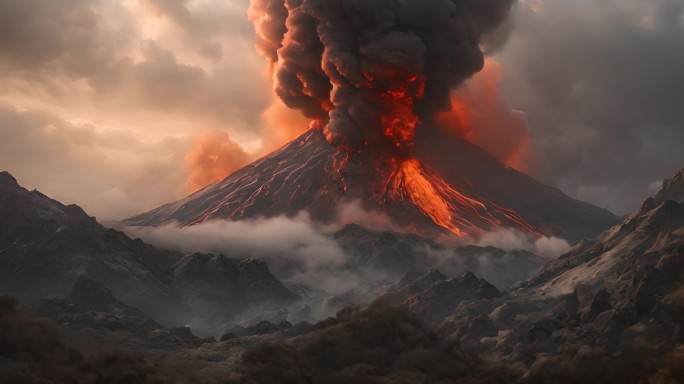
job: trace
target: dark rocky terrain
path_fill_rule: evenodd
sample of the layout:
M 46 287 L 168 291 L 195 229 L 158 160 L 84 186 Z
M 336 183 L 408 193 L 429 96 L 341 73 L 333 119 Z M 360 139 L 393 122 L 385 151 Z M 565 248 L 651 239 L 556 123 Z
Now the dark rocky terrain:
M 62 382 L 347 383 L 684 383 L 684 208 L 683 171 L 664 183 L 662 190 L 621 223 L 593 239 L 582 241 L 567 253 L 536 268 L 540 270 L 517 284 L 496 286 L 471 271 L 446 272 L 406 260 L 411 269 L 393 283 L 385 283 L 366 293 L 377 297 L 372 303 L 342 308 L 335 316 L 319 321 L 289 323 L 287 313 L 275 313 L 270 319 L 228 328 L 214 338 L 199 339 L 189 328 L 164 326 L 120 298 L 115 290 L 90 274 L 77 274 L 62 296 L 33 301 L 21 308 L 13 297 L 0 296 L 0 379 L 4 382 Z M 258 280 L 266 267 L 258 261 L 234 261 L 221 255 L 182 254 L 164 268 L 169 284 L 186 300 L 231 300 L 234 295 L 210 291 L 214 284 L 230 292 L 245 286 L 252 287 L 250 299 L 259 301 L 263 292 L 277 292 L 278 283 Z M 407 235 L 363 233 L 363 229 L 350 227 L 337 236 L 358 235 L 361 244 L 378 247 L 365 262 L 381 261 L 395 254 L 399 257 L 417 247 L 430 251 L 439 246 Z M 464 250 L 463 255 L 491 252 L 490 260 L 501 259 L 500 250 L 476 247 Z M 292 294 L 282 291 L 281 301 L 290 299 Z M 352 251 L 363 258 L 360 246 Z M 534 256 L 518 255 L 524 261 Z
M 426 270 L 436 267 L 448 274 L 455 275 L 470 271 L 486 279 L 498 287 L 503 288 L 528 278 L 540 270 L 548 260 L 532 253 L 522 250 L 514 250 L 506 251 L 495 247 L 470 245 L 446 246 L 433 240 L 415 235 L 388 231 L 377 232 L 369 230 L 357 225 L 348 225 L 334 233 L 334 238 L 347 253 L 349 260 L 347 268 L 367 268 L 383 271 L 388 279 L 400 279 L 408 270 Z
M 256 260 L 240 260 L 220 255 L 198 254 L 184 255 L 178 252 L 160 250 L 137 239 L 133 240 L 120 232 L 105 228 L 76 205 L 66 206 L 36 191 L 28 191 L 17 184 L 16 180 L 7 173 L 0 173 L 0 279 L 0 291 L 13 294 L 27 302 L 47 298 L 64 298 L 82 275 L 107 286 L 116 298 L 129 305 L 139 308 L 164 325 L 187 324 L 201 317 L 206 321 L 224 322 L 252 309 L 273 304 L 275 308 L 294 301 L 298 298 L 273 276 L 265 264 Z
M 526 370 L 521 382 L 610 382 L 634 374 L 627 382 L 646 382 L 634 371 L 649 358 L 672 352 L 681 354 L 681 345 L 684 341 L 684 215 L 682 188 L 684 171 L 680 171 L 674 178 L 665 182 L 657 197 L 647 199 L 639 209 L 623 222 L 596 238 L 579 243 L 568 253 L 551 262 L 535 276 L 502 293 L 485 281 L 469 273 L 452 280 L 435 270 L 422 274 L 409 274 L 379 300 L 399 303 L 411 313 L 435 326 L 441 335 L 458 339 L 462 347 L 480 355 Z M 661 382 L 679 382 L 682 378 L 681 371 L 675 376 Z

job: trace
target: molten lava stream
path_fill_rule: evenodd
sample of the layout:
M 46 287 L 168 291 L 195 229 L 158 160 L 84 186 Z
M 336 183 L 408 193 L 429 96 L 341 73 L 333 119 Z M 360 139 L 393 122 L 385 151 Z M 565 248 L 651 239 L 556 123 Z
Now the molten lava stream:
M 502 208 L 486 200 L 481 201 L 464 195 L 454 189 L 439 177 L 426 172 L 418 160 L 413 158 L 402 162 L 388 182 L 383 195 L 395 201 L 408 200 L 414 204 L 421 212 L 429 217 L 437 225 L 450 231 L 458 236 L 466 236 L 480 233 L 486 230 L 508 224 L 528 232 L 535 232 L 534 228 L 517 214 L 512 211 Z
M 422 173 L 422 168 L 418 160 L 414 159 L 410 159 L 405 161 L 399 166 L 398 170 L 392 178 L 390 186 L 394 200 L 407 198 L 424 214 L 431 218 L 434 223 L 449 230 L 459 236 L 465 235 L 458 227 L 453 224 L 453 219 L 450 206 L 440 195 L 431 182 L 426 179 Z

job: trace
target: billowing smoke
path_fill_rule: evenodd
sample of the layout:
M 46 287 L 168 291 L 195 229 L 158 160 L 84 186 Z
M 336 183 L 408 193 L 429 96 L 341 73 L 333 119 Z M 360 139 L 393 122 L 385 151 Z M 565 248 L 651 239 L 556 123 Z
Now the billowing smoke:
M 191 152 L 186 155 L 185 161 L 190 173 L 188 182 L 188 186 L 191 191 L 194 191 L 216 181 L 221 180 L 231 173 L 247 164 L 252 159 L 240 146 L 233 141 L 228 133 L 219 131 L 208 131 L 199 135 Z
M 367 146 L 386 146 L 410 153 L 416 129 L 427 126 L 435 111 L 451 109 L 450 91 L 483 67 L 484 57 L 480 47 L 481 36 L 505 21 L 514 0 L 252 0 L 249 14 L 256 28 L 258 48 L 272 66 L 276 93 L 289 107 L 297 109 L 323 126 L 329 142 L 337 148 L 355 153 Z
M 483 70 L 475 75 L 460 87 L 452 92 L 452 110 L 436 114 L 435 124 L 444 125 L 446 129 L 456 131 L 461 137 L 485 150 L 504 164 L 519 171 L 528 172 L 535 169 L 529 151 L 531 140 L 526 114 L 521 111 L 512 109 L 501 96 L 500 87 L 503 76 L 501 64 L 492 58 L 487 58 Z

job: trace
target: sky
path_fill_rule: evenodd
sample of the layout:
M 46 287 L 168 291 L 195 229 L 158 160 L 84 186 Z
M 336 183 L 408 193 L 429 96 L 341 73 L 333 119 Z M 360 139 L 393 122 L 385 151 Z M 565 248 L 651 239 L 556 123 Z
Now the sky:
M 118 220 L 175 200 L 273 150 L 307 128 L 307 120 L 287 109 L 274 97 L 267 67 L 256 51 L 253 28 L 247 17 L 248 0 L 0 0 L 0 169 L 10 171 L 26 188 L 35 188 L 65 203 L 76 203 L 101 220 Z M 662 180 L 684 165 L 684 14 L 682 0 L 520 0 L 506 25 L 487 38 L 486 49 L 501 71 L 498 90 L 508 106 L 525 115 L 530 136 L 527 173 L 574 196 L 624 215 L 656 190 Z

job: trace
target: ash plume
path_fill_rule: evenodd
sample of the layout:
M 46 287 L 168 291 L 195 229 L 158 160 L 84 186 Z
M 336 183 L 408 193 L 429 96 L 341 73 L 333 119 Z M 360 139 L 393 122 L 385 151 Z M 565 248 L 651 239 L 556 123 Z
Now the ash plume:
M 410 154 L 416 129 L 423 129 L 436 111 L 451 109 L 450 91 L 483 67 L 484 55 L 479 45 L 482 35 L 501 24 L 508 16 L 513 0 L 434 0 L 430 1 L 408 0 L 252 0 L 249 14 L 256 28 L 258 49 L 272 64 L 276 93 L 289 107 L 297 109 L 323 126 L 329 142 L 337 148 L 351 153 L 358 152 L 369 146 L 386 146 Z

